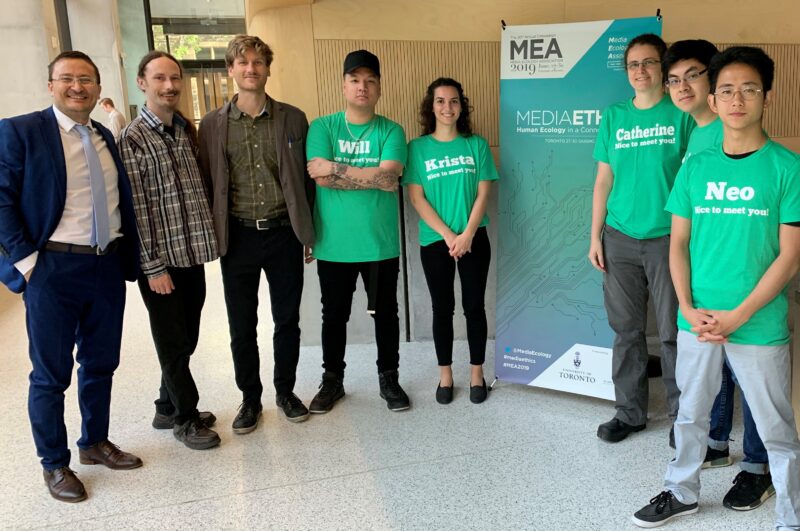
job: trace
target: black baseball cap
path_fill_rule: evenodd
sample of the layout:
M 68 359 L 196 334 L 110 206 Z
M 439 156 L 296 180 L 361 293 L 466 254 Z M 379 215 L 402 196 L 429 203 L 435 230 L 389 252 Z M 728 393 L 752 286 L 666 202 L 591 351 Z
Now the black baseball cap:
M 350 73 L 359 68 L 364 67 L 373 71 L 376 76 L 380 78 L 380 63 L 378 57 L 370 52 L 364 49 L 351 52 L 345 57 L 343 68 L 343 75 Z

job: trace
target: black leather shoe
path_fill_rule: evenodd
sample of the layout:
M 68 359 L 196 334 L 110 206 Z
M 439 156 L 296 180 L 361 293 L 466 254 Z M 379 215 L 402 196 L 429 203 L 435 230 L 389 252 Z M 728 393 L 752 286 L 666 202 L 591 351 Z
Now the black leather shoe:
M 293 393 L 276 396 L 276 404 L 287 420 L 291 422 L 301 422 L 307 420 L 309 416 L 309 411 L 299 398 Z
M 470 401 L 475 404 L 478 404 L 484 402 L 488 396 L 488 392 L 486 384 L 485 379 L 482 379 L 481 385 L 475 386 L 470 386 Z
M 440 385 L 441 381 L 437 386 L 436 393 L 436 401 L 440 404 L 448 404 L 452 402 L 454 390 L 454 385 L 447 387 L 443 387 Z
M 198 417 L 187 421 L 181 425 L 175 425 L 173 428 L 173 434 L 176 439 L 184 444 L 187 448 L 198 450 L 210 449 L 220 444 L 220 437 L 216 432 L 208 428 Z
M 243 402 L 240 406 L 239 411 L 233 422 L 232 427 L 234 433 L 239 434 L 246 434 L 255 430 L 257 426 L 262 413 L 262 406 L 260 402 Z
M 598 438 L 608 442 L 618 442 L 623 440 L 631 433 L 641 431 L 646 428 L 646 424 L 636 426 L 628 424 L 614 417 L 611 421 L 602 424 L 598 427 L 597 434 Z
M 47 486 L 52 497 L 60 501 L 71 503 L 75 503 L 85 500 L 87 496 L 84 486 L 69 467 L 64 467 L 50 471 L 43 470 L 44 479 Z
M 168 415 L 156 412 L 153 419 L 152 424 L 153 428 L 162 430 L 165 429 L 172 429 L 174 426 L 174 415 Z M 213 427 L 216 421 L 216 418 L 214 414 L 210 412 L 199 412 L 200 421 L 204 423 L 207 428 Z
M 118 470 L 125 470 L 137 468 L 142 466 L 142 460 L 138 457 L 134 455 L 123 451 L 117 446 L 106 439 L 86 449 L 79 449 L 79 460 L 81 464 L 91 465 L 96 464 L 101 464 L 111 469 Z

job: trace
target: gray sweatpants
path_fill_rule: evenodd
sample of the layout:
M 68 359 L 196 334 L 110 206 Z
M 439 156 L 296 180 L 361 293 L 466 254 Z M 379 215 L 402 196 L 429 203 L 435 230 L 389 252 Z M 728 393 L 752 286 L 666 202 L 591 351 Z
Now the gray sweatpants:
M 706 452 L 711 410 L 720 385 L 723 359 L 726 355 L 750 407 L 757 430 L 767 450 L 770 470 L 776 494 L 777 529 L 800 529 L 800 448 L 791 400 L 791 375 L 790 350 L 788 345 L 770 346 L 732 344 L 718 345 L 699 342 L 693 334 L 680 330 L 678 337 L 677 381 L 681 391 L 679 415 L 675 423 L 676 457 L 668 466 L 664 485 L 683 503 L 689 504 L 697 502 L 700 489 L 700 471 Z
M 661 345 L 661 363 L 669 416 L 673 419 L 677 416 L 679 393 L 675 380 L 676 345 L 677 329 L 676 324 L 678 304 L 669 269 L 669 236 L 641 240 L 632 238 L 606 225 L 603 236 L 603 242 L 606 271 L 604 278 L 604 300 L 610 326 L 615 333 L 612 361 L 612 379 L 615 385 L 616 409 L 616 418 L 630 425 L 644 425 L 647 420 L 648 399 L 649 389 L 647 375 L 648 354 L 646 340 L 647 306 L 648 296 L 652 294 Z

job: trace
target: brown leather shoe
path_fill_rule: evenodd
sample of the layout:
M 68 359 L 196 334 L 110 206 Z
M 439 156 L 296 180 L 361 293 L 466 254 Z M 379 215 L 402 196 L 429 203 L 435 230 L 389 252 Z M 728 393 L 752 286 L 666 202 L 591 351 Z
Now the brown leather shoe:
M 50 471 L 43 470 L 44 479 L 47 486 L 52 497 L 60 501 L 71 503 L 79 502 L 85 500 L 87 496 L 84 486 L 69 467 L 64 467 Z
M 79 459 L 81 464 L 93 465 L 94 464 L 102 464 L 111 469 L 120 470 L 134 469 L 142 466 L 142 460 L 134 455 L 121 450 L 114 444 L 108 440 L 104 440 L 86 449 L 79 449 Z

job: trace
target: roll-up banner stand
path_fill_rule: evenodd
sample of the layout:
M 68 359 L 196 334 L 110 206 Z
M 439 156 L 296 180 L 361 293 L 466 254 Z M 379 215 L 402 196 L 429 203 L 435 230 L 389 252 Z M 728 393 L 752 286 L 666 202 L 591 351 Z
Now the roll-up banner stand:
M 501 37 L 499 225 L 496 343 L 495 368 L 497 379 L 613 400 L 614 390 L 611 375 L 611 347 L 613 338 L 603 305 L 602 274 L 592 268 L 587 258 L 596 163 L 591 156 L 603 109 L 632 95 L 622 59 L 629 40 L 643 33 L 661 34 L 661 17 L 640 18 L 550 25 L 506 26 Z

